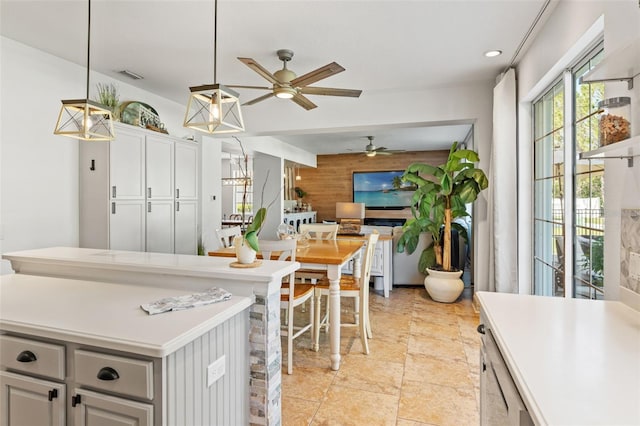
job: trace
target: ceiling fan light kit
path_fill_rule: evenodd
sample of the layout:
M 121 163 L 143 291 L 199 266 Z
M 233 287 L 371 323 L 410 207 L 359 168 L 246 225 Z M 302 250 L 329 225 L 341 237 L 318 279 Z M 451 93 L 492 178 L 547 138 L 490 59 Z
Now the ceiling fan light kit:
M 81 140 L 90 141 L 111 141 L 115 136 L 112 120 L 112 111 L 105 106 L 96 102 L 89 100 L 89 96 L 90 52 L 91 16 L 91 0 L 88 0 L 88 9 L 87 50 L 86 91 L 86 99 L 62 100 L 62 106 L 60 110 L 54 131 L 54 135 L 61 135 Z
M 223 85 L 217 83 L 217 17 L 218 1 L 214 0 L 214 84 L 190 87 L 191 94 L 188 103 L 183 126 L 189 128 L 210 134 L 231 133 L 244 131 L 244 125 L 238 93 Z
M 385 155 L 391 155 L 395 153 L 404 152 L 404 150 L 389 150 L 385 147 L 377 147 L 373 144 L 374 136 L 367 136 L 366 138 L 370 141 L 366 146 L 364 151 L 361 151 L 368 157 L 374 157 L 378 154 Z

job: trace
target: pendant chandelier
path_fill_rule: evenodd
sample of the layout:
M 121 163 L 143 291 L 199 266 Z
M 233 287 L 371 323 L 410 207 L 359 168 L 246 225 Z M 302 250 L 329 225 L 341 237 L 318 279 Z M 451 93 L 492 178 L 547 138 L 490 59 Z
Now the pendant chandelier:
M 188 103 L 184 123 L 184 127 L 211 134 L 230 133 L 244 131 L 244 126 L 238 93 L 222 85 L 217 83 L 217 18 L 218 0 L 214 1 L 214 84 L 190 87 L 191 94 Z
M 112 111 L 105 106 L 99 103 L 89 100 L 90 68 L 90 45 L 91 23 L 91 0 L 88 1 L 87 57 L 86 84 L 86 99 L 62 100 L 62 106 L 58 118 L 54 132 L 55 135 L 61 135 L 87 141 L 109 141 L 115 138 L 112 120 Z

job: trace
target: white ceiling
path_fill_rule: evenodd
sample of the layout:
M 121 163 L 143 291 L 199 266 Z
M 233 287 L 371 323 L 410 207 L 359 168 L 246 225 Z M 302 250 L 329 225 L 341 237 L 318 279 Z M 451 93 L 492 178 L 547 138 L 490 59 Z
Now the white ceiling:
M 269 83 L 235 58 L 251 57 L 273 73 L 282 67 L 275 50 L 286 48 L 294 51 L 294 56 L 288 67 L 301 75 L 336 60 L 346 71 L 321 81 L 315 86 L 360 89 L 363 93 L 435 88 L 493 79 L 508 66 L 546 0 L 367 0 L 310 1 L 298 0 L 269 1 L 218 0 L 218 83 L 267 86 Z M 188 96 L 188 87 L 213 82 L 213 1 L 161 0 L 93 0 L 91 30 L 91 69 L 184 104 Z M 85 66 L 86 62 L 87 0 L 56 1 L 0 0 L 0 28 L 2 35 Z M 338 129 L 314 135 L 299 132 L 278 138 L 315 153 L 337 153 L 363 149 L 367 142 L 364 136 L 375 135 L 374 144 L 392 149 L 422 150 L 446 147 L 454 140 L 463 140 L 472 124 L 460 122 L 441 125 L 417 123 L 396 128 Z M 273 98 L 246 108 L 281 119 L 298 114 L 313 114 L 286 100 Z M 320 110 L 337 102 L 354 103 L 359 99 L 308 95 Z M 241 100 L 245 102 L 266 93 L 258 90 L 239 89 Z M 144 76 L 143 80 L 134 81 L 117 73 L 124 68 Z M 486 58 L 482 52 L 498 48 L 505 53 L 497 58 Z M 314 129 L 327 127 L 319 124 Z

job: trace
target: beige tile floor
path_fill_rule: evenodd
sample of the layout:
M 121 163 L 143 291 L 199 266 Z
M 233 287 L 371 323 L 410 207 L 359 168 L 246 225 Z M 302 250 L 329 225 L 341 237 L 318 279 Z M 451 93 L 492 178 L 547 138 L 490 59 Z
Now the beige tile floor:
M 430 425 L 477 425 L 479 421 L 479 350 L 480 340 L 476 331 L 478 316 L 471 305 L 472 289 L 467 287 L 459 300 L 451 305 L 431 301 L 423 287 L 393 288 L 389 299 L 371 291 L 370 307 L 373 337 L 370 341 L 370 354 L 364 356 L 357 329 L 343 327 L 341 345 L 342 363 L 338 372 L 329 369 L 329 345 L 326 333 L 321 334 L 319 353 L 310 350 L 310 338 L 306 335 L 294 340 L 294 370 L 292 375 L 282 374 L 282 425 L 390 425 L 407 426 Z M 350 299 L 342 299 L 346 309 Z M 282 359 L 286 363 L 286 351 Z M 349 317 L 343 315 L 343 322 Z

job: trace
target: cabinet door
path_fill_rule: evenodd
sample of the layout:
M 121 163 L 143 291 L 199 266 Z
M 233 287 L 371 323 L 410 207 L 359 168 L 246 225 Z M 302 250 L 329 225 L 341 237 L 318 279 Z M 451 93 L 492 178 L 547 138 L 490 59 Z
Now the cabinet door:
M 175 203 L 175 254 L 197 254 L 197 245 L 198 241 L 197 230 L 197 201 L 184 201 L 178 198 Z
M 169 200 L 157 201 L 147 201 L 146 226 L 146 251 L 151 252 L 174 253 L 174 242 L 173 238 L 174 234 L 173 219 L 173 199 Z
M 118 129 L 116 139 L 110 142 L 110 196 L 112 200 L 140 199 L 145 197 L 145 138 L 142 132 L 137 132 L 122 130 Z
M 111 201 L 111 209 L 109 231 L 110 249 L 115 250 L 145 251 L 145 200 L 129 200 L 127 201 Z
M 65 425 L 65 385 L 27 376 L 1 371 L 0 376 L 0 425 L 5 426 L 36 425 Z
M 146 176 L 147 198 L 152 200 L 173 198 L 174 188 L 174 176 L 173 172 L 174 156 L 174 144 L 172 140 L 158 137 L 146 136 Z
M 75 389 L 73 398 L 76 401 L 74 409 L 74 426 L 149 426 L 153 425 L 153 406 L 150 404 L 141 403 L 120 398 L 106 395 L 81 389 Z
M 198 195 L 198 188 L 197 184 L 198 178 L 198 147 L 195 143 L 175 142 L 175 199 L 185 199 L 190 200 L 197 199 Z

